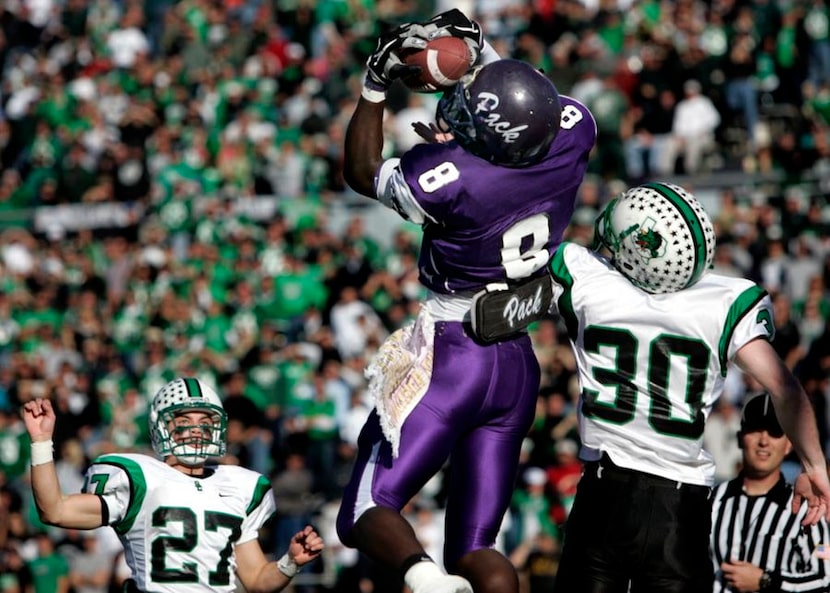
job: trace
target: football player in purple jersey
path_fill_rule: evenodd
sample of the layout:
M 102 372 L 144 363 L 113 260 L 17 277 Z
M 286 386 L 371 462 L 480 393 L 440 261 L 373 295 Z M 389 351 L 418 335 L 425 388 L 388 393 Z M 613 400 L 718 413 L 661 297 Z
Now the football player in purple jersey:
M 390 335 L 367 370 L 376 406 L 362 430 L 357 459 L 339 511 L 337 526 L 341 541 L 397 571 L 414 593 L 518 593 L 516 570 L 493 546 L 514 488 L 521 443 L 534 417 L 541 372 L 525 329 L 528 323 L 546 314 L 546 267 L 569 222 L 597 133 L 594 118 L 582 103 L 560 94 L 547 77 L 524 61 L 501 59 L 482 38 L 479 26 L 455 9 L 424 24 L 405 25 L 382 37 L 369 64 L 364 90 L 349 125 L 345 142 L 345 177 L 352 189 L 378 201 L 424 228 L 419 260 L 420 280 L 429 292 L 416 321 Z M 477 57 L 470 72 L 440 98 L 435 123 L 419 128 L 435 141 L 417 145 L 399 158 L 382 158 L 385 88 L 406 68 L 394 54 L 400 47 L 418 47 L 424 38 L 450 34 L 467 40 Z M 400 510 L 450 460 L 443 560 L 448 574 L 429 558 Z

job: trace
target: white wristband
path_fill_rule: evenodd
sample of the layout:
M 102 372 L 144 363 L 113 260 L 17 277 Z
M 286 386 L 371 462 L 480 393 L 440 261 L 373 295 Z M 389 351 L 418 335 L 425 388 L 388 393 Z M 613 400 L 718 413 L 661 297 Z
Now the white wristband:
M 289 578 L 293 578 L 299 571 L 299 568 L 296 562 L 286 553 L 281 557 L 277 563 L 279 571 Z
M 47 441 L 31 442 L 31 465 L 34 466 L 46 464 L 51 462 L 54 460 L 53 455 L 53 443 L 52 439 Z
M 379 103 L 385 101 L 386 97 L 386 93 L 381 91 L 374 90 L 364 86 L 362 89 L 361 94 L 362 98 L 372 103 Z

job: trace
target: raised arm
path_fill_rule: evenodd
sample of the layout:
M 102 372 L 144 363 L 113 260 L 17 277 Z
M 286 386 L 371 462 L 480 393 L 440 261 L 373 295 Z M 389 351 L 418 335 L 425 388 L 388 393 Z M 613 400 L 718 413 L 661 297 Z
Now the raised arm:
M 385 104 L 385 100 L 380 102 L 373 102 L 361 97 L 349 123 L 345 137 L 344 174 L 345 180 L 354 191 L 371 198 L 376 198 L 374 186 L 374 176 L 383 159 L 381 153 L 383 146 L 383 136 L 382 129 Z
M 827 464 L 820 443 L 815 413 L 804 389 L 769 343 L 762 339 L 755 339 L 743 346 L 738 352 L 735 359 L 740 368 L 755 378 L 770 395 L 780 424 L 790 440 L 803 465 L 804 474 L 796 482 L 794 505 L 796 511 L 804 498 L 808 501 L 809 509 L 804 524 L 815 524 L 821 515 L 830 520 L 830 480 L 828 476 Z
M 382 132 L 386 92 L 394 79 L 411 75 L 418 67 L 404 64 L 399 57 L 400 50 L 413 50 L 422 49 L 430 39 L 450 36 L 463 39 L 470 49 L 471 63 L 488 63 L 499 59 L 497 52 L 484 40 L 481 27 L 457 9 L 450 9 L 422 23 L 405 23 L 381 35 L 374 52 L 367 60 L 367 70 L 360 99 L 348 126 L 345 142 L 344 177 L 349 186 L 357 192 L 375 199 L 374 177 L 382 161 L 383 136 Z M 433 139 L 434 134 L 430 133 L 427 139 Z M 425 131 L 430 132 L 427 126 Z
M 61 489 L 55 467 L 52 450 L 53 446 L 52 439 L 56 421 L 56 417 L 50 401 L 42 398 L 25 403 L 22 409 L 23 420 L 32 443 L 31 462 L 31 475 L 32 489 L 39 516 L 44 523 L 64 528 L 79 529 L 92 529 L 103 525 L 102 501 L 97 495 L 82 493 L 64 494 Z

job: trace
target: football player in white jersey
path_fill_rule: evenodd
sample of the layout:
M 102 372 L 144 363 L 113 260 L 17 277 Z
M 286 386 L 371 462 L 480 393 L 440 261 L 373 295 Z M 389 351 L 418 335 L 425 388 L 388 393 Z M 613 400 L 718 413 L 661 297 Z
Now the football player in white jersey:
M 150 431 L 154 450 L 161 459 L 141 454 L 107 454 L 96 459 L 87 471 L 82 493 L 62 494 L 52 457 L 52 439 L 56 418 L 50 400 L 38 399 L 23 404 L 23 419 L 32 442 L 31 469 L 32 487 L 40 518 L 49 525 L 74 529 L 91 529 L 110 524 L 115 529 L 124 547 L 126 560 L 132 573 L 126 590 L 135 593 L 234 592 L 240 582 L 249 593 L 283 590 L 302 566 L 318 557 L 325 544 L 310 525 L 293 536 L 284 555 L 277 561 L 268 561 L 258 541 L 258 531 L 276 509 L 267 477 L 245 468 L 210 463 L 225 453 L 227 417 L 218 394 L 206 384 L 194 378 L 176 378 L 161 389 L 153 399 L 150 415 Z
M 721 395 L 728 366 L 732 361 L 769 391 L 778 416 L 803 464 L 794 505 L 809 504 L 805 525 L 830 514 L 830 491 L 826 463 L 819 441 L 815 415 L 804 391 L 770 345 L 774 327 L 770 297 L 755 283 L 709 272 L 715 246 L 715 232 L 700 202 L 680 187 L 664 183 L 650 183 L 630 189 L 608 204 L 597 220 L 595 241 L 610 252 L 611 258 L 573 243 L 562 243 L 550 262 L 554 296 L 552 309 L 563 317 L 578 364 L 580 385 L 579 425 L 585 469 L 566 528 L 563 553 L 556 581 L 556 591 L 565 593 L 638 591 L 689 592 L 711 591 L 713 575 L 708 552 L 714 462 L 702 446 L 703 425 L 716 399 Z

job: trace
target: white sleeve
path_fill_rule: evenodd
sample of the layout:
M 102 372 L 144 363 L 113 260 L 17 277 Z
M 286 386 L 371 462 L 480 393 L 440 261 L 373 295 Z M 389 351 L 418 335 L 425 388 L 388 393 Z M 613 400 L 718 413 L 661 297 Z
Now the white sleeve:
M 98 463 L 91 466 L 87 469 L 83 492 L 95 494 L 102 498 L 107 508 L 108 517 L 107 522 L 111 526 L 125 518 L 131 502 L 131 490 L 130 481 L 126 471 L 119 466 L 102 463 Z
M 235 544 L 241 544 L 253 540 L 257 538 L 260 530 L 265 523 L 274 513 L 276 509 L 273 495 L 273 491 L 269 488 L 262 500 L 244 519 L 241 526 L 241 535 Z
M 751 307 L 736 325 L 733 331 L 729 346 L 728 357 L 731 361 L 739 349 L 752 340 L 761 337 L 771 342 L 774 336 L 773 312 L 771 298 L 766 295 Z
M 379 202 L 398 213 L 403 218 L 417 224 L 423 224 L 428 216 L 418 203 L 409 187 L 399 166 L 400 158 L 391 158 L 383 162 L 375 178 L 375 193 Z

